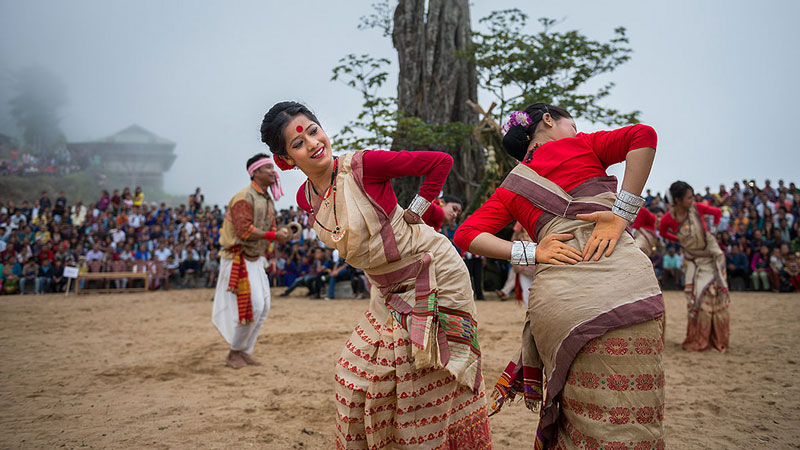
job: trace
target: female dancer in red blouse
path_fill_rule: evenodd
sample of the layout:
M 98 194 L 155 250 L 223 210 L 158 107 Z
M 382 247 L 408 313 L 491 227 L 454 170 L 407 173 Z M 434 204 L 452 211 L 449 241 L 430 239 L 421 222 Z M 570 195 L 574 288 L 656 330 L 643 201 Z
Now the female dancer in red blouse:
M 535 448 L 663 448 L 664 373 L 661 360 L 664 305 L 651 263 L 625 230 L 645 201 L 639 195 L 647 179 L 655 153 L 656 135 L 651 127 L 640 125 L 588 134 L 577 133 L 573 119 L 564 108 L 538 103 L 511 115 L 502 144 L 509 153 L 522 160 L 490 198 L 456 231 L 455 242 L 461 248 L 490 257 L 509 259 L 516 264 L 538 264 L 533 278 L 520 355 L 509 365 L 495 388 L 493 411 L 499 410 L 504 401 L 521 391 L 529 408 L 542 406 Z M 512 243 L 498 238 L 493 234 L 516 218 L 539 245 L 517 241 Z M 607 176 L 606 167 L 624 160 L 627 164 L 621 192 L 616 196 L 616 178 Z
M 372 284 L 370 305 L 345 346 L 335 369 L 337 418 L 336 445 L 339 449 L 373 449 L 394 448 L 491 449 L 491 437 L 477 334 L 476 311 L 467 268 L 448 238 L 433 229 L 441 227 L 442 209 L 431 203 L 440 191 L 452 165 L 451 156 L 437 152 L 358 151 L 334 158 L 330 141 L 311 110 L 295 102 L 281 102 L 271 108 L 261 124 L 262 140 L 270 147 L 282 169 L 297 167 L 309 177 L 297 193 L 298 205 L 311 214 L 318 237 L 328 246 L 336 249 L 349 264 L 364 271 Z M 404 176 L 425 176 L 424 184 L 407 210 L 399 207 L 390 179 Z
M 691 186 L 681 181 L 677 181 L 669 187 L 674 209 L 661 218 L 660 233 L 666 239 L 681 243 L 684 255 L 683 259 L 686 281 L 684 290 L 687 300 L 688 312 L 687 335 L 682 345 L 685 350 L 702 351 L 712 348 L 722 351 L 728 348 L 729 340 L 730 320 L 728 311 L 730 300 L 726 277 L 725 257 L 712 233 L 708 231 L 704 216 L 713 216 L 715 225 L 719 224 L 721 217 L 721 209 L 695 202 L 694 192 Z

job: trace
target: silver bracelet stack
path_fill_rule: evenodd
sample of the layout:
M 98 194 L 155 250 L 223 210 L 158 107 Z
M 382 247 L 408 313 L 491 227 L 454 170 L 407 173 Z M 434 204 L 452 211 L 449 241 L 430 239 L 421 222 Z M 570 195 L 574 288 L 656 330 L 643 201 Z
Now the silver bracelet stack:
M 416 214 L 421 218 L 430 206 L 430 202 L 424 198 L 417 194 L 412 200 L 408 208 L 412 212 Z
M 612 213 L 630 222 L 634 221 L 640 209 L 644 205 L 645 201 L 644 198 L 621 189 L 612 207 Z
M 532 265 L 536 264 L 535 256 L 537 244 L 529 241 L 513 241 L 512 245 L 510 262 L 514 265 Z

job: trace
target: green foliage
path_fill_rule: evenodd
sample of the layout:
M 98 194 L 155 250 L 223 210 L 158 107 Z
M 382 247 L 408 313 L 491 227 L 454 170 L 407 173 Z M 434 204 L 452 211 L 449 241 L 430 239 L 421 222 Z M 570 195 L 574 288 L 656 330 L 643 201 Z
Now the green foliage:
M 638 122 L 640 110 L 626 113 L 600 105 L 601 101 L 609 95 L 614 83 L 610 82 L 590 93 L 586 86 L 587 82 L 599 75 L 611 72 L 630 59 L 631 50 L 623 26 L 614 29 L 614 37 L 607 42 L 593 41 L 577 31 L 556 32 L 553 28 L 559 25 L 557 21 L 545 18 L 538 19 L 543 29 L 534 35 L 523 32 L 529 17 L 517 8 L 493 12 L 479 21 L 488 27 L 488 32 L 473 32 L 473 46 L 461 55 L 472 60 L 477 66 L 480 86 L 493 94 L 499 103 L 499 113 L 502 118 L 510 111 L 521 109 L 534 102 L 544 102 L 561 106 L 567 109 L 573 116 L 610 125 L 625 125 Z
M 350 151 L 360 149 L 390 149 L 393 140 L 397 139 L 410 149 L 436 149 L 452 153 L 462 146 L 472 130 L 471 126 L 458 122 L 439 125 L 427 122 L 417 117 L 402 116 L 397 110 L 396 99 L 392 97 L 381 97 L 379 93 L 388 76 L 386 68 L 390 63 L 388 59 L 371 57 L 370 55 L 358 55 L 350 54 L 339 60 L 339 64 L 332 69 L 333 75 L 330 80 L 340 81 L 359 92 L 363 100 L 362 109 L 355 120 L 348 122 L 332 140 L 335 151 Z
M 43 67 L 35 66 L 29 66 L 13 72 L 13 88 L 17 93 L 10 99 L 11 113 L 21 131 L 25 151 L 38 155 L 50 156 L 66 151 L 66 140 L 59 126 L 58 109 L 66 105 L 66 88 L 62 81 L 54 74 Z
M 333 75 L 330 79 L 341 81 L 361 94 L 363 102 L 361 111 L 355 120 L 347 123 L 338 134 L 334 136 L 333 144 L 336 151 L 349 151 L 367 148 L 379 148 L 384 149 L 389 147 L 396 122 L 396 100 L 391 97 L 382 97 L 377 94 L 388 77 L 388 73 L 384 68 L 390 64 L 389 59 L 381 58 L 375 58 L 367 54 L 359 55 L 350 54 L 339 60 L 339 64 L 332 69 Z
M 473 126 L 459 122 L 453 122 L 445 124 L 435 124 L 424 121 L 417 117 L 399 117 L 397 129 L 394 135 L 396 139 L 402 142 L 407 142 L 414 147 L 409 149 L 435 149 L 453 153 L 458 149 L 464 147 L 465 143 L 472 131 Z

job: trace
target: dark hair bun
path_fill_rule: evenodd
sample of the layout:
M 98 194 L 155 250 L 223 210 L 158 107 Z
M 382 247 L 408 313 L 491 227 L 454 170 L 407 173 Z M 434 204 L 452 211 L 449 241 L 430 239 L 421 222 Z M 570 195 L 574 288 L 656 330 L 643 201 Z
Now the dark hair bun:
M 530 139 L 526 128 L 522 126 L 512 126 L 503 138 L 502 143 L 503 147 L 509 155 L 521 162 L 524 158 L 526 154 Z

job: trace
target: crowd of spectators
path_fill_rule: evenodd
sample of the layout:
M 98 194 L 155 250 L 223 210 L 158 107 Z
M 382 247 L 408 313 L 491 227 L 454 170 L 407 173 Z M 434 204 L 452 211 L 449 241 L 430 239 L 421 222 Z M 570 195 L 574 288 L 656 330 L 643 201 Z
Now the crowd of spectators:
M 800 292 L 800 221 L 796 220 L 800 211 L 800 191 L 793 181 L 787 185 L 780 179 L 776 187 L 767 179 L 761 187 L 755 180 L 742 180 L 729 188 L 722 184 L 714 193 L 709 186 L 695 193 L 695 201 L 721 209 L 721 220 L 715 225 L 711 217 L 705 217 L 709 229 L 714 233 L 726 258 L 728 285 L 731 290 L 743 290 L 785 292 Z M 679 244 L 667 243 L 663 246 L 652 258 L 657 275 L 667 287 L 681 288 L 685 282 L 682 270 L 682 251 Z M 670 205 L 660 194 L 652 195 L 648 189 L 646 195 L 646 205 L 659 219 L 670 210 Z
M 8 158 L 0 161 L 0 175 L 5 176 L 25 176 L 48 175 L 54 176 L 65 175 L 80 170 L 79 165 L 70 156 L 67 152 L 52 156 L 37 156 L 27 152 L 20 153 L 16 148 L 9 151 Z
M 63 275 L 64 266 L 78 267 L 80 271 L 130 272 L 143 264 L 154 273 L 164 274 L 146 287 L 153 289 L 176 287 L 210 287 L 215 286 L 218 268 L 219 234 L 227 206 L 207 205 L 199 187 L 184 203 L 176 207 L 146 202 L 141 188 L 104 191 L 96 202 L 84 205 L 81 201 L 70 202 L 63 191 L 54 198 L 44 191 L 38 200 L 0 203 L 0 291 L 6 294 L 64 292 L 67 282 Z M 718 225 L 709 224 L 726 256 L 729 285 L 733 290 L 766 290 L 789 292 L 800 290 L 800 239 L 799 234 L 800 192 L 793 182 L 786 186 L 781 179 L 774 188 L 768 179 L 760 188 L 753 179 L 727 187 L 721 185 L 716 193 L 709 188 L 696 194 L 696 201 L 720 208 L 723 215 Z M 272 286 L 284 287 L 284 296 L 300 288 L 306 288 L 299 293 L 314 298 L 335 298 L 338 284 L 349 282 L 353 295 L 360 298 L 368 296 L 366 277 L 318 240 L 305 211 L 292 207 L 278 211 L 278 226 L 297 221 L 302 227 L 301 238 L 282 244 L 274 243 L 269 247 L 267 272 Z M 662 242 L 660 249 L 652 258 L 656 272 L 665 287 L 682 288 L 682 251 L 679 244 Z M 653 195 L 647 190 L 646 206 L 660 218 L 671 206 L 660 194 Z M 115 280 L 104 285 L 110 289 L 127 287 L 125 281 Z M 456 227 L 450 225 L 445 232 L 451 236 Z
M 0 293 L 13 294 L 64 292 L 68 281 L 63 275 L 65 266 L 77 267 L 81 273 L 135 271 L 143 265 L 154 274 L 165 274 L 161 278 L 153 277 L 148 289 L 166 289 L 170 287 L 210 287 L 215 286 L 218 268 L 219 233 L 228 206 L 206 205 L 200 187 L 188 198 L 188 202 L 175 207 L 147 202 L 141 189 L 137 187 L 133 192 L 128 188 L 103 191 L 96 202 L 84 204 L 80 201 L 71 202 L 63 191 L 53 198 L 45 190 L 38 200 L 0 203 Z M 335 282 L 350 281 L 354 296 L 366 296 L 366 280 L 362 272 L 344 263 L 335 252 L 324 247 L 317 239 L 306 212 L 291 207 L 278 212 L 278 225 L 297 222 L 303 227 L 301 238 L 284 244 L 274 243 L 269 250 L 267 271 L 273 286 L 297 287 L 302 286 L 309 288 L 308 295 L 315 298 L 335 297 Z M 127 288 L 127 280 L 111 280 L 101 285 L 108 289 Z

